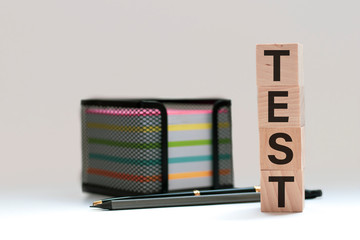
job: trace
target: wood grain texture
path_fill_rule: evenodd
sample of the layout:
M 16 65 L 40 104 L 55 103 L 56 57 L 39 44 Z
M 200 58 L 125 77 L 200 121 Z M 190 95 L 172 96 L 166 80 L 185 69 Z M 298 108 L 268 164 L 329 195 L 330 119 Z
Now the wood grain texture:
M 258 87 L 258 114 L 259 128 L 293 127 L 301 127 L 305 125 L 304 106 L 304 94 L 303 87 L 292 86 L 286 87 L 283 86 L 279 87 Z M 283 117 L 289 117 L 288 122 L 269 122 L 269 92 L 287 92 L 288 97 L 282 97 L 278 96 L 274 97 L 275 104 L 288 104 L 286 109 L 274 109 L 274 116 Z
M 304 163 L 304 127 L 305 123 L 304 108 L 303 73 L 303 48 L 301 44 L 260 44 L 256 46 L 256 64 L 258 95 L 258 118 L 259 124 L 260 146 L 261 188 L 261 210 L 265 212 L 303 212 L 304 202 L 303 171 Z
M 260 86 L 302 86 L 304 81 L 303 78 L 303 46 L 297 42 L 292 44 L 260 44 L 256 46 L 256 63 L 257 85 Z M 289 50 L 290 54 L 289 56 L 280 56 L 280 81 L 273 81 L 274 77 L 274 56 L 265 56 L 264 53 L 265 50 Z
M 259 128 L 260 142 L 260 166 L 261 170 L 299 170 L 303 169 L 304 165 L 304 131 L 304 127 L 299 127 L 295 128 Z M 270 146 L 270 137 L 280 136 L 278 135 L 283 133 L 290 137 L 291 141 L 283 137 L 276 138 L 276 144 L 287 147 L 289 149 L 291 149 L 292 155 L 290 162 L 288 162 L 287 158 L 290 159 L 286 151 L 280 150 L 276 150 Z M 278 160 L 274 164 L 270 159 L 271 154 Z M 287 164 L 277 164 L 277 162 L 285 163 Z
M 281 171 L 279 170 L 267 171 L 263 170 L 265 171 L 261 171 L 261 212 L 302 212 L 304 207 L 304 202 L 305 196 L 304 192 L 303 175 L 303 170 L 289 171 Z M 268 177 L 293 177 L 294 181 L 292 182 L 285 182 L 284 193 L 284 207 L 279 207 L 279 182 L 270 182 Z

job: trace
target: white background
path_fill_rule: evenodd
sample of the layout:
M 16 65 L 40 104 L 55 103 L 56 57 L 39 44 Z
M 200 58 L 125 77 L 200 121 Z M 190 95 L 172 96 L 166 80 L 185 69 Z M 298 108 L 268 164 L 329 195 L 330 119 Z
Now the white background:
M 359 59 L 360 54 L 359 5 L 357 1 L 192 1 L 84 0 L 0 0 L 0 234 L 15 238 L 28 236 L 68 238 L 72 236 L 101 238 L 103 233 L 108 237 L 118 237 L 131 234 L 135 238 L 163 235 L 167 232 L 177 238 L 213 237 L 217 236 L 239 238 L 246 234 L 278 238 L 277 229 L 281 226 L 294 238 L 304 238 L 312 234 L 336 236 L 341 234 L 356 235 L 355 216 L 359 214 L 360 186 L 359 136 L 360 132 L 360 88 Z M 304 45 L 306 120 L 306 158 L 305 181 L 306 188 L 323 188 L 323 199 L 307 201 L 304 214 L 261 214 L 259 203 L 218 206 L 155 209 L 108 212 L 89 209 L 90 202 L 103 196 L 81 193 L 80 100 L 93 97 L 138 98 L 177 98 L 222 97 L 232 99 L 235 185 L 239 188 L 259 184 L 259 158 L 255 64 L 255 44 L 260 43 L 288 43 L 299 42 Z

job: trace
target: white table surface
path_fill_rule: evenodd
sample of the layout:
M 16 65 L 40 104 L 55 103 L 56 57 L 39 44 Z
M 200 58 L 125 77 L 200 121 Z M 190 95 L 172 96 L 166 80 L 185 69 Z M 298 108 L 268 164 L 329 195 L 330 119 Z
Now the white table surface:
M 182 207 L 112 211 L 89 208 L 92 201 L 103 198 L 104 196 L 80 192 L 78 185 L 72 188 L 63 189 L 49 188 L 29 189 L 21 192 L 12 192 L 8 189 L 1 199 L 0 212 L 0 233 L 1 239 L 114 239 L 213 239 L 244 239 L 244 237 L 274 239 L 326 239 L 325 237 L 332 239 L 359 239 L 360 235 L 359 230 L 360 196 L 359 191 L 332 189 L 323 189 L 325 195 L 321 198 L 306 201 L 304 213 L 261 213 L 260 208 L 260 203 L 253 203 Z

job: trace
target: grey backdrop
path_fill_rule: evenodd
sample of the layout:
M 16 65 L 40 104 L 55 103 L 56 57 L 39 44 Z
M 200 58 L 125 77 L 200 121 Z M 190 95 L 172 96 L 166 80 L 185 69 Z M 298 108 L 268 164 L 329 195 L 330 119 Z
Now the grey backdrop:
M 360 98 L 359 58 L 360 54 L 359 5 L 357 1 L 191 1 L 84 0 L 46 0 L 20 1 L 0 0 L 0 139 L 1 151 L 0 186 L 5 197 L 30 196 L 34 199 L 72 202 L 81 197 L 80 178 L 81 161 L 80 136 L 80 99 L 94 97 L 147 97 L 166 98 L 223 97 L 232 99 L 235 184 L 240 187 L 259 184 L 259 158 L 255 64 L 255 44 L 260 43 L 288 43 L 299 42 L 304 45 L 305 90 L 306 108 L 306 162 L 305 177 L 306 187 L 312 188 L 335 189 L 344 186 L 360 188 L 359 170 Z

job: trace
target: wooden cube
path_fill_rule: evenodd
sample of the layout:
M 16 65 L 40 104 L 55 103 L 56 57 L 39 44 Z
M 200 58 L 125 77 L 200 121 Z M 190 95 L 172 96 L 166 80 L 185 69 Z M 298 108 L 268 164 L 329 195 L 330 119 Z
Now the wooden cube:
M 290 87 L 258 87 L 258 119 L 260 128 L 293 127 L 301 127 L 305 125 L 304 116 L 304 96 L 303 87 L 292 86 Z
M 294 128 L 259 128 L 260 142 L 260 166 L 261 170 L 299 170 L 303 169 L 304 165 L 304 127 L 298 127 Z
M 303 170 L 289 171 L 272 170 L 270 171 L 261 171 L 261 212 L 302 212 L 304 207 L 304 201 L 305 197 L 303 179 Z
M 260 44 L 256 46 L 256 63 L 257 85 L 260 86 L 303 86 L 303 48 L 301 44 L 295 43 L 293 44 Z

